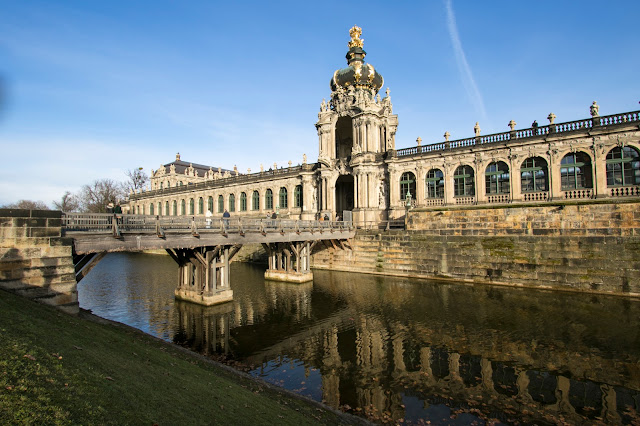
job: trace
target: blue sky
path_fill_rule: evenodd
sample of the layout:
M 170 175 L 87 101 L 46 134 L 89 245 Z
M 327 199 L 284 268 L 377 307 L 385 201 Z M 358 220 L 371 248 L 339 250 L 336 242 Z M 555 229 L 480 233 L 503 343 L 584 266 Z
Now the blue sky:
M 396 139 L 397 148 L 413 146 L 418 135 L 426 144 L 442 141 L 445 130 L 455 139 L 471 136 L 477 120 L 484 134 L 506 131 L 512 118 L 524 129 L 535 119 L 542 125 L 551 111 L 559 122 L 589 117 L 589 104 L 597 99 L 602 115 L 640 109 L 639 1 L 539 1 L 535 2 L 438 0 L 434 1 L 303 2 L 129 1 L 30 1 L 0 0 L 0 76 L 2 99 L 0 106 L 0 144 L 5 162 L 0 170 L 0 205 L 23 199 L 40 200 L 48 203 L 97 179 L 126 180 L 125 171 L 142 166 L 147 172 L 173 160 L 177 151 L 184 161 L 257 172 L 261 165 L 301 163 L 303 153 L 313 162 L 319 153 L 315 126 L 320 103 L 330 95 L 329 82 L 334 70 L 345 67 L 349 27 L 361 26 L 368 61 L 383 75 L 400 122 Z

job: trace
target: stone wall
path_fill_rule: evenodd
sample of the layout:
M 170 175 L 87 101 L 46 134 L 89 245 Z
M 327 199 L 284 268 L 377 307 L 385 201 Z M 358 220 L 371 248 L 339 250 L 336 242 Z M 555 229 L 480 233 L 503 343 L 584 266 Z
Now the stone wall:
M 360 231 L 351 243 L 353 250 L 324 246 L 316 249 L 312 261 L 315 268 L 427 278 L 450 279 L 467 282 L 607 293 L 640 296 L 640 202 L 619 203 L 563 204 L 491 208 L 424 210 L 411 211 L 407 216 L 407 231 Z
M 77 313 L 79 309 L 71 240 L 61 237 L 61 211 L 51 211 L 11 209 L 0 209 L 0 288 L 11 291 L 47 304 L 54 305 L 69 313 Z

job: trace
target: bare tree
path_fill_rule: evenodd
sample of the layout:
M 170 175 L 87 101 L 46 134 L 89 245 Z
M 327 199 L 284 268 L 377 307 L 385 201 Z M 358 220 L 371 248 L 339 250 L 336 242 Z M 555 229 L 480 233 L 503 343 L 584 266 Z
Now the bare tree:
M 47 206 L 44 202 L 40 201 L 24 200 L 19 200 L 18 202 L 11 204 L 7 204 L 0 207 L 0 208 L 11 209 L 19 209 L 40 210 L 50 210 L 49 206 Z
M 110 203 L 117 204 L 125 195 L 121 184 L 110 179 L 95 180 L 92 184 L 83 186 L 79 192 L 78 199 L 81 211 L 93 213 L 106 213 L 108 204 Z
M 128 181 L 124 183 L 124 186 L 127 194 L 131 192 L 131 191 L 136 192 L 141 189 L 142 189 L 148 184 L 149 180 L 148 175 L 144 172 L 142 167 L 138 167 L 140 168 L 129 170 L 125 173 L 129 179 Z
M 72 194 L 68 191 L 66 191 L 59 202 L 57 201 L 53 201 L 53 205 L 55 209 L 65 212 L 71 212 L 78 211 L 80 206 L 79 202 L 78 197 Z

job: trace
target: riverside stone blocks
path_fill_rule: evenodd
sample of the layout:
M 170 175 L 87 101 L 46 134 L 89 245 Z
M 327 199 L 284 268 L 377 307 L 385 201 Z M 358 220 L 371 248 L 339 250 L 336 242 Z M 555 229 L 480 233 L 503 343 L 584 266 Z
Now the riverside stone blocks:
M 55 305 L 67 312 L 78 313 L 77 285 L 75 278 L 75 269 L 72 257 L 71 239 L 61 238 L 61 212 L 13 209 L 0 209 L 0 287 L 47 304 Z
M 640 203 L 567 206 L 561 209 L 556 206 L 525 208 L 464 210 L 440 212 L 417 211 L 409 213 L 410 230 L 368 231 L 359 232 L 353 242 L 353 252 L 330 248 L 313 255 L 314 267 L 329 267 L 336 269 L 426 278 L 451 278 L 460 281 L 620 294 L 640 296 L 640 217 L 636 214 Z M 477 233 L 448 235 L 452 225 L 462 232 L 461 226 L 472 226 Z M 521 218 L 534 226 L 528 228 L 522 227 L 522 222 L 513 218 Z

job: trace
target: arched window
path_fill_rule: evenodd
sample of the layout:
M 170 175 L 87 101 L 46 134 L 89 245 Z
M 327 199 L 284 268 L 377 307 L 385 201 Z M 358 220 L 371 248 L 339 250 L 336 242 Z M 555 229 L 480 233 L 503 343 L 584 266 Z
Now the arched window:
M 474 171 L 472 167 L 467 165 L 464 165 L 457 167 L 454 173 L 454 197 L 467 197 L 475 195 L 475 188 Z
M 149 206 L 149 213 L 150 215 L 154 215 L 154 205 L 152 202 Z
M 504 162 L 501 161 L 497 162 L 491 162 L 487 167 L 485 172 L 486 194 L 506 194 L 510 193 L 510 185 L 509 166 Z
M 195 213 L 195 201 L 192 197 L 189 202 L 189 213 L 190 215 L 194 215 Z
M 213 214 L 214 209 L 213 202 L 213 198 L 214 197 L 210 196 L 208 198 L 208 211 L 212 212 Z
M 135 211 L 136 209 L 136 214 L 138 214 L 139 216 L 140 212 L 140 206 L 138 206 L 140 205 L 136 206 Z
M 240 211 L 247 211 L 247 196 L 245 192 L 241 192 L 240 197 Z
M 179 183 L 179 186 L 183 186 L 183 182 L 181 180 Z
M 218 198 L 218 213 L 223 213 L 224 211 L 224 200 L 223 195 L 219 195 Z
M 186 215 L 186 202 L 183 198 L 181 201 L 180 208 L 180 214 L 182 215 Z
M 169 201 L 166 201 L 165 204 L 165 215 L 168 216 L 170 215 L 170 206 Z
M 157 215 L 162 215 L 162 204 L 163 203 L 159 202 L 157 204 Z
M 281 187 L 279 193 L 279 208 L 283 209 L 288 208 L 288 196 L 287 190 L 285 187 Z
M 410 192 L 412 198 L 415 199 L 416 195 L 416 180 L 415 175 L 411 172 L 406 172 L 401 175 L 400 184 L 400 196 L 401 200 L 405 200 Z
M 230 194 L 228 200 L 229 210 L 228 208 L 229 212 L 235 212 L 236 203 L 235 200 L 235 194 Z
M 591 159 L 588 154 L 581 152 L 574 153 L 569 153 L 562 158 L 560 167 L 561 177 L 561 190 L 567 190 L 592 188 L 592 182 Z
M 198 214 L 202 215 L 203 213 L 204 215 L 204 199 L 201 197 L 200 196 L 198 203 Z
M 640 155 L 636 149 L 628 146 L 614 148 L 607 154 L 606 163 L 607 186 L 611 187 L 635 185 L 640 185 Z
M 297 185 L 294 190 L 294 207 L 298 208 L 302 207 L 303 203 L 302 185 Z
M 270 210 L 273 209 L 273 194 L 271 189 L 267 189 L 265 193 L 265 209 L 266 209 Z
M 162 191 L 163 187 L 163 182 L 160 182 L 160 188 Z
M 426 192 L 428 198 L 444 198 L 444 177 L 443 172 L 439 169 L 431 169 L 427 174 L 425 182 L 426 184 Z
M 540 157 L 529 157 L 521 164 L 521 192 L 531 192 L 548 191 L 548 169 L 546 160 Z
M 252 210 L 256 211 L 260 209 L 259 205 L 260 205 L 259 201 L 260 197 L 259 196 L 259 192 L 256 190 L 254 190 L 252 196 Z
M 173 202 L 173 216 L 177 216 L 178 215 L 178 211 L 177 202 L 175 199 Z

